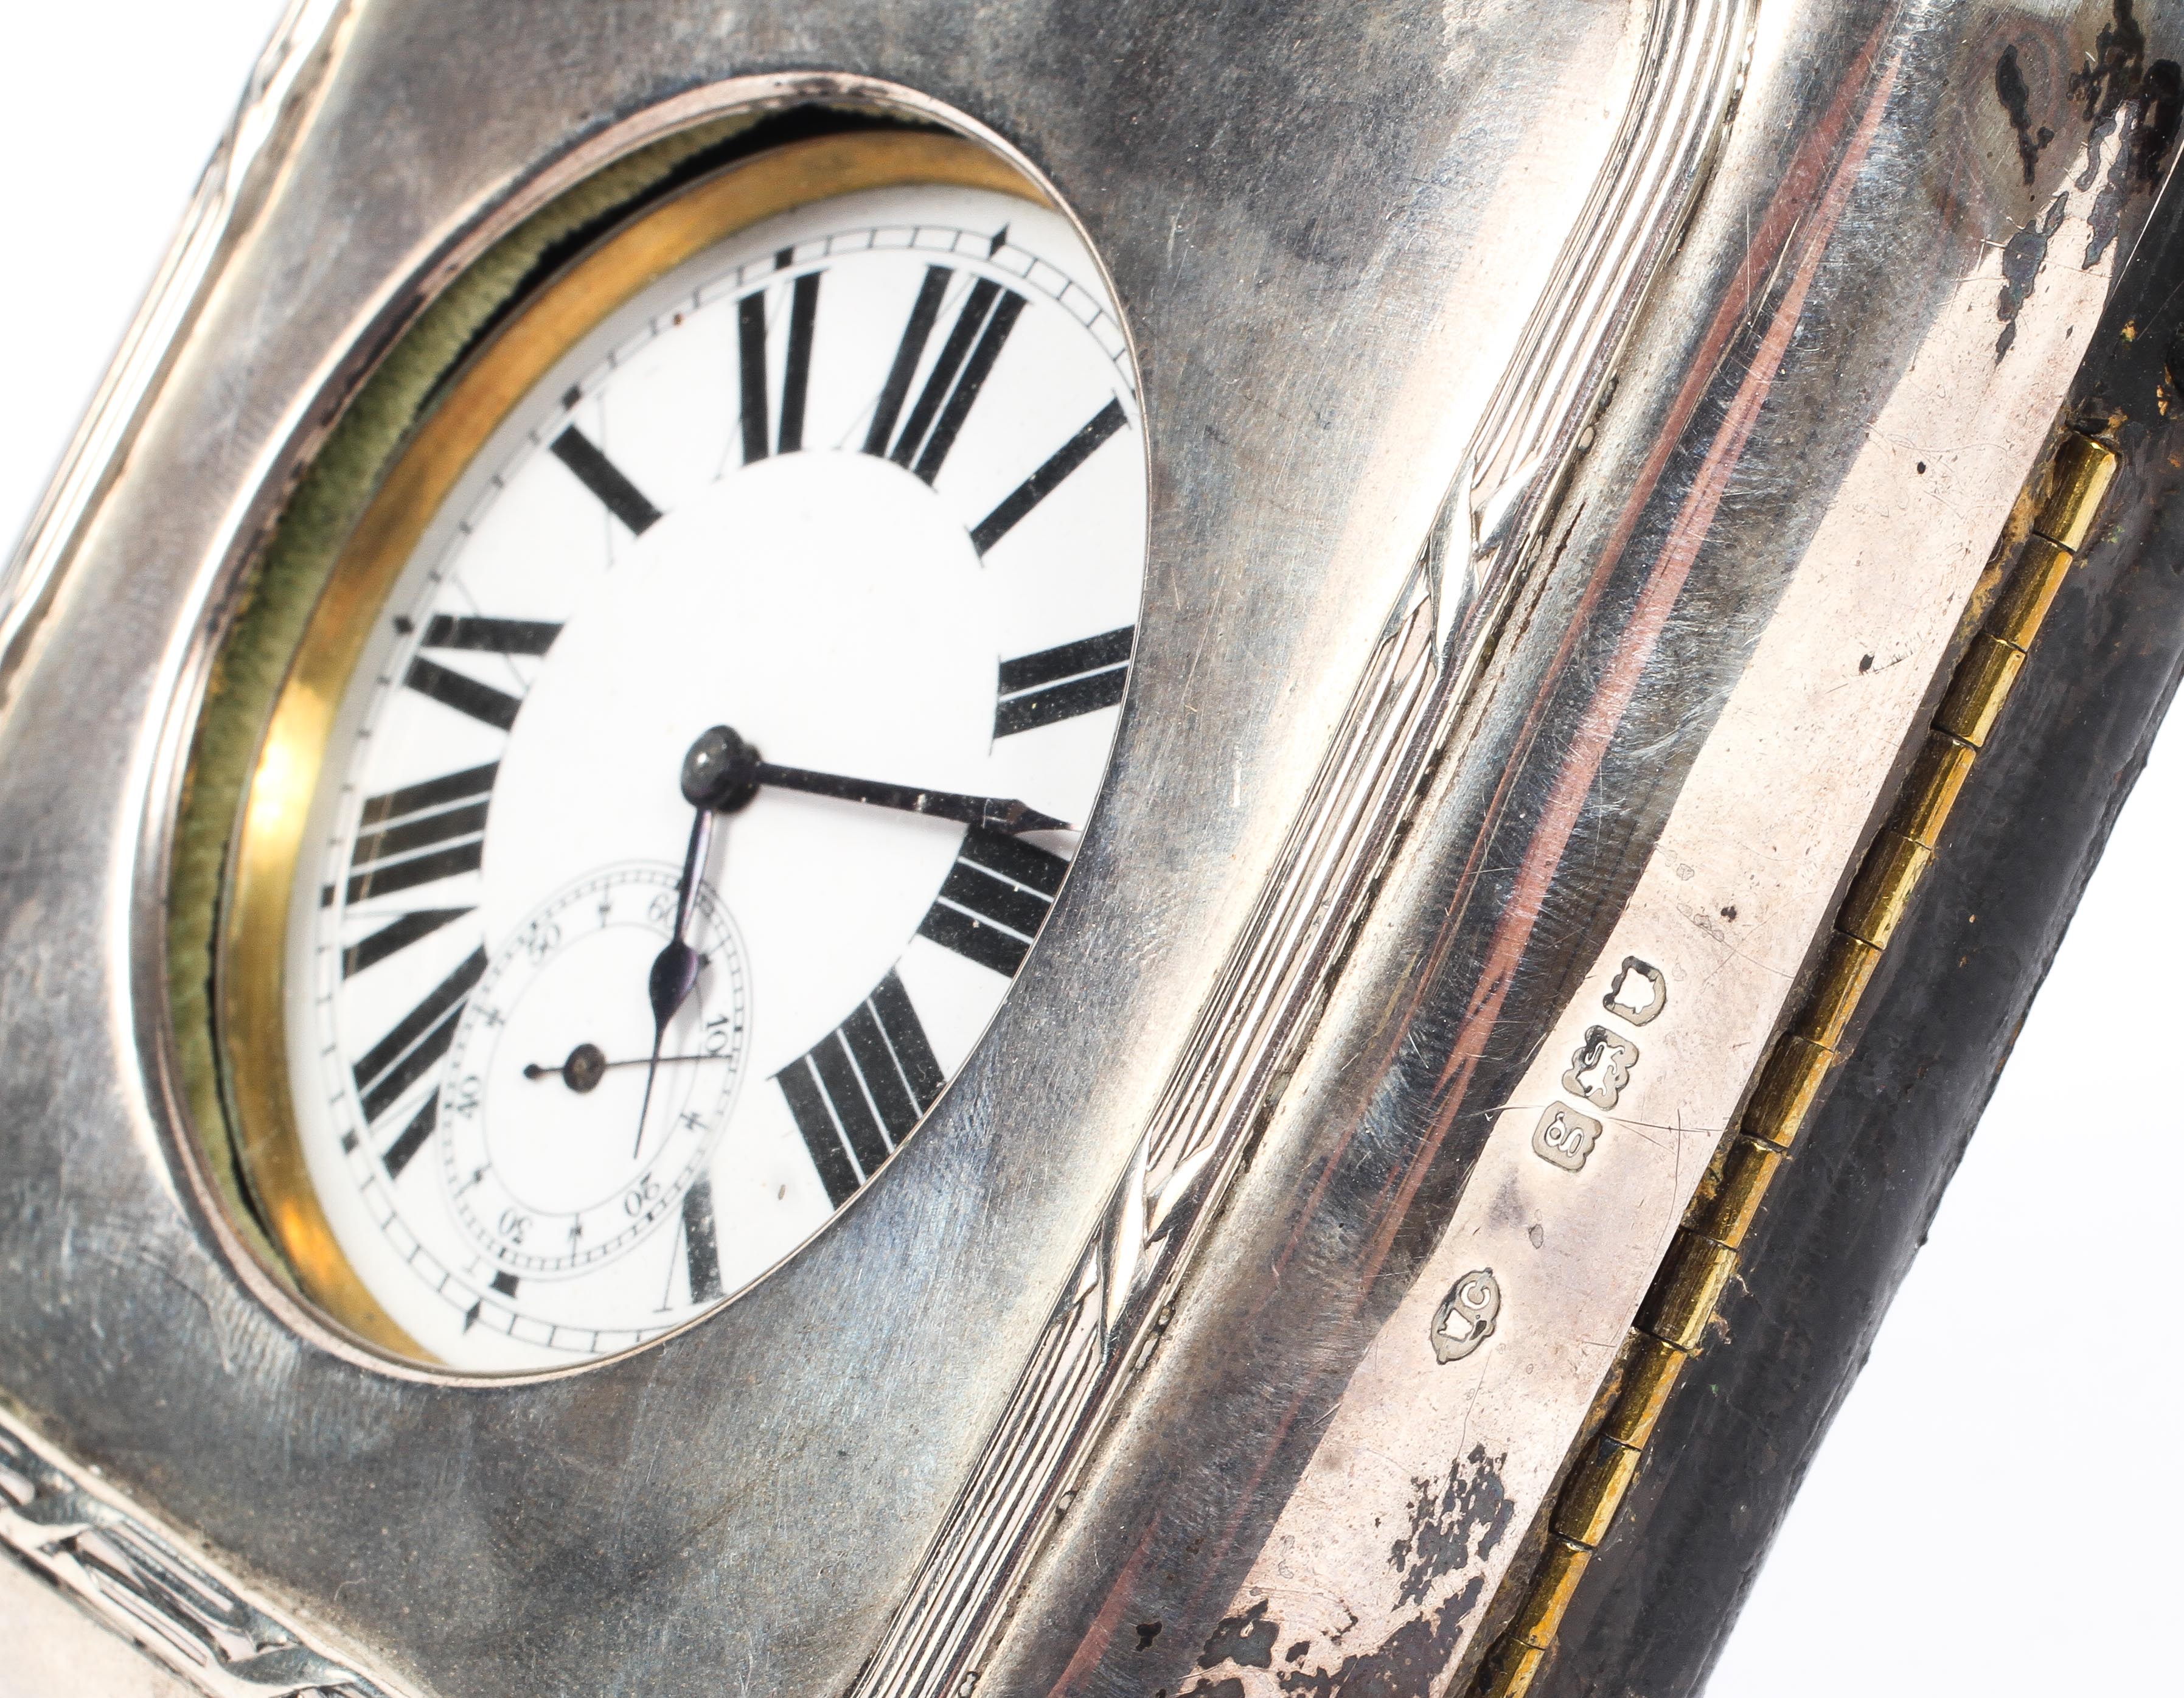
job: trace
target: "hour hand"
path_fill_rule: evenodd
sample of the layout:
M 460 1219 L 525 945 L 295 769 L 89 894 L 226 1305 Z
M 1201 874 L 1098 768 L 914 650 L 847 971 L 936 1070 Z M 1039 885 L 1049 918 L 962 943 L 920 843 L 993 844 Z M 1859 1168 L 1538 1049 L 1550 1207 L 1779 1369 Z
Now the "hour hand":
M 1018 799 L 972 795 L 786 766 L 763 760 L 754 748 L 727 727 L 716 727 L 701 736 L 686 757 L 682 777 L 683 795 L 695 806 L 730 813 L 747 805 L 760 787 L 768 787 L 944 818 L 1002 834 L 1074 830 L 1070 823 L 1038 811 Z

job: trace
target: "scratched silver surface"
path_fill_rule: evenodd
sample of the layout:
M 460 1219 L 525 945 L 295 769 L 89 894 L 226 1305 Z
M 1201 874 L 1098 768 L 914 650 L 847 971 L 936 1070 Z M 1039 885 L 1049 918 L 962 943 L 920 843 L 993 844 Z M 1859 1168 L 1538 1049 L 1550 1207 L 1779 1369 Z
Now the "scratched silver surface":
M 1189 1042 L 1010 1402 L 855 1690 L 853 1698 L 939 1698 L 975 1683 L 1021 1583 L 1162 1332 L 1198 1251 L 1215 1227 L 1256 1131 L 1304 1042 L 1425 771 L 1462 716 L 1510 610 L 1526 589 L 1525 565 L 1660 262 L 1718 154 L 1752 41 L 1748 0 L 1652 0 L 1639 65 L 1612 142 L 1465 448 L 1429 538 L 1392 604 L 1371 659 L 1245 927 L 1198 1012 Z
M 1959 620 L 2175 147 L 2176 11 L 2080 7 L 1762 4 L 1747 87 L 1716 177 L 1623 363 L 1616 398 L 1560 506 L 1492 674 L 1433 784 L 1290 1089 L 1276 1105 L 1104 1452 L 1083 1474 L 979 1683 L 999 1692 L 1357 1695 L 1457 1690 L 1514 1600 L 1507 1592 L 1582 1420 L 1709 1154 L 1733 1115 L 1958 638 Z M 1587 1111 L 1601 1129 L 1581 1163 L 1534 1140 L 1558 1107 Z M 1624 964 L 1658 972 L 1666 995 L 1633 1009 Z M 1447 1328 L 1462 1303 L 1493 1312 L 1490 1333 Z M 1623 1049 L 1628 1080 L 1599 1069 L 1599 1033 Z
M 1095 1225 L 1215 970 L 1245 917 L 1615 129 L 1646 14 L 1635 4 L 1179 8 L 1161 5 L 677 5 L 365 0 L 255 172 L 128 431 L 129 453 L 53 548 L 0 726 L 0 1387 L 41 1437 L 110 1476 L 310 1618 L 385 1657 L 389 1677 L 438 1692 L 839 1690 L 870 1651 Z M 544 1383 L 454 1386 L 387 1372 L 298 1330 L 276 1291 L 229 1258 L 176 1166 L 156 918 L 177 746 L 239 560 L 362 361 L 439 278 L 556 186 L 662 128 L 752 97 L 866 93 L 877 77 L 985 124 L 1051 178 L 1110 267 L 1139 348 L 1154 439 L 1150 607 L 1111 793 L 1044 944 L 989 1041 L 904 1160 L 804 1256 L 741 1301 L 653 1350 Z

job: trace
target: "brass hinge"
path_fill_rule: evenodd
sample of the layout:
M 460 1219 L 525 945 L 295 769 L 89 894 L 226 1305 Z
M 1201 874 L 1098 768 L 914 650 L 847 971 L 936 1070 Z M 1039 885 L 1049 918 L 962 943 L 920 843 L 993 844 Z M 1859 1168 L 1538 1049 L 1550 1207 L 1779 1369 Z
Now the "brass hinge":
M 1608 1532 L 1679 1374 L 1698 1350 L 1762 1201 L 1821 1093 L 1856 1008 L 1935 854 L 1941 832 L 2023 666 L 2039 629 L 2115 473 L 2115 453 L 2088 435 L 2067 430 L 2027 487 L 2045 489 L 2016 564 L 1986 610 L 1947 688 L 1887 823 L 1869 846 L 1837 915 L 1817 976 L 1797 1016 L 1773 1046 L 1750 1098 L 1686 1212 L 1618 1358 L 1605 1417 L 1590 1449 L 1566 1479 L 1553 1508 L 1546 1552 L 1474 1688 L 1475 1698 L 1523 1698 L 1540 1670 L 1590 1558 Z

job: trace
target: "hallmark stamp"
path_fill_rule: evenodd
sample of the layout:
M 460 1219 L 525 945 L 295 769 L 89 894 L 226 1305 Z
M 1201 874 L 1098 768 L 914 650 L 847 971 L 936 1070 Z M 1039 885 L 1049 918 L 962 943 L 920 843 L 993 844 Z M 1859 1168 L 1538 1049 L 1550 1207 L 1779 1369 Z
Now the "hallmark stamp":
M 1646 1025 L 1658 1016 L 1665 1005 L 1668 988 L 1664 974 L 1655 966 L 1636 956 L 1625 956 L 1602 1000 L 1606 1010 L 1634 1026 Z M 1626 1000 L 1626 984 L 1638 1000 Z M 1635 973 L 1640 982 L 1635 985 L 1629 983 Z
M 1564 1088 L 1603 1111 L 1615 1108 L 1622 1090 L 1627 1088 L 1641 1053 L 1634 1041 L 1596 1025 L 1588 1028 L 1561 1081 Z
M 1532 1135 L 1533 1151 L 1551 1163 L 1570 1172 L 1579 1172 L 1596 1144 L 1603 1129 L 1601 1122 L 1559 1103 L 1551 1103 L 1543 1113 Z
M 1479 1269 L 1465 1274 L 1455 1283 L 1435 1311 L 1429 1335 L 1438 1361 L 1444 1364 L 1461 1360 L 1473 1354 L 1494 1332 L 1502 1301 L 1501 1286 L 1490 1269 Z

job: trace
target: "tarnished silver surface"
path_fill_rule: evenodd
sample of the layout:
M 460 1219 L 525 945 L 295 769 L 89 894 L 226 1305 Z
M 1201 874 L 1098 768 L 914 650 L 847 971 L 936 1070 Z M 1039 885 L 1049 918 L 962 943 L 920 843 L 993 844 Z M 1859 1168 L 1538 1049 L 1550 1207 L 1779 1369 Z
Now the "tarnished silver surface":
M 1660 0 L 1647 19 L 1644 50 L 1623 119 L 1505 370 L 1481 414 L 1419 563 L 1398 593 L 1367 670 L 1258 901 L 1195 1022 L 1190 1041 L 997 1428 L 855 1691 L 878 1698 L 935 1698 L 975 1675 L 1000 1612 L 1136 1366 L 1150 1353 L 1258 1121 L 1311 1026 L 1338 950 L 1364 914 L 1370 887 L 1424 766 L 1440 751 L 1507 608 L 1545 493 L 1557 482 L 1664 243 L 1687 210 L 1724 125 L 1749 32 L 1749 8 L 1737 0 Z
M 1081 1484 L 982 1681 L 1003 1692 L 1431 1692 L 1461 1680 L 1492 1637 L 1495 1605 L 1680 1216 L 1825 925 L 1934 682 L 2155 184 L 2129 151 L 2136 114 L 2067 78 L 2095 54 L 2109 14 L 1881 6 L 1762 9 L 1748 82 L 1716 178 L 1623 364 L 1616 401 L 1564 499 L 1479 710 L 1429 792 L 1320 1026 L 1202 1254 L 1107 1454 Z M 1994 86 L 2001 54 L 2026 67 L 2030 160 Z
M 125 465 L 87 458 L 27 543 L 14 605 L 37 620 L 0 720 L 0 1383 L 42 1435 L 223 1554 L 226 1567 L 422 1692 L 841 1692 L 851 1687 L 1011 1691 L 1427 1690 L 1461 1665 L 1850 860 L 2144 199 L 2128 113 L 2081 81 L 2105 8 L 1766 3 L 1736 126 L 1643 322 L 1603 370 L 1728 93 L 1745 14 L 1730 3 L 1348 6 L 811 4 L 359 0 L 298 122 L 267 143 L 254 201 L 148 342 Z M 182 1151 L 159 945 L 165 835 L 195 698 L 248 551 L 368 360 L 465 259 L 562 184 L 668 127 L 751 102 L 820 97 L 955 114 L 1022 152 L 1084 222 L 1139 346 L 1151 459 L 1150 582 L 1112 782 L 1045 938 L 982 1049 L 907 1149 L 805 1253 L 729 1307 L 633 1356 L 546 1379 L 457 1383 L 375 1362 L 320 1329 L 241 1254 Z M 1086 1374 L 1128 1340 L 1097 1453 L 1041 1456 L 1033 1518 L 1004 1517 L 933 1656 L 875 1657 L 1012 1407 L 1060 1305 L 1087 1329 Z M 1256 1014 L 1206 1036 L 1273 901 L 1306 900 Z M 1362 888 L 1426 749 L 1448 743 L 1376 885 Z M 1667 137 L 1660 196 L 1596 196 Z M 1429 699 L 1450 713 L 1405 766 L 1388 739 Z M 1659 80 L 1677 30 L 1715 44 L 1703 75 Z M 1624 145 L 1652 88 L 1691 95 Z M 1666 1000 L 1636 1004 L 1624 957 L 1659 973 Z M 2015 110 L 1995 93 L 2005 51 L 2027 86 Z M 1599 1128 L 1543 1134 L 1553 1102 Z

